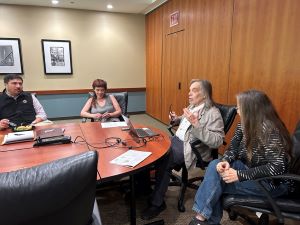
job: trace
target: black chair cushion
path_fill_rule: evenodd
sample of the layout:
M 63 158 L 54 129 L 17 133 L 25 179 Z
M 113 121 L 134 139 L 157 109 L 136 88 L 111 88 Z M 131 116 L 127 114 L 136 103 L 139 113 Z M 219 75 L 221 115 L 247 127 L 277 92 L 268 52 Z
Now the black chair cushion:
M 64 225 L 68 224 L 77 225 L 86 225 L 90 221 L 94 205 L 96 181 L 97 161 L 97 152 L 90 151 L 85 153 L 55 161 L 45 164 L 27 169 L 19 170 L 14 172 L 4 173 L 0 174 L 0 211 L 1 213 L 0 224 L 15 225 L 19 224 L 26 225 Z

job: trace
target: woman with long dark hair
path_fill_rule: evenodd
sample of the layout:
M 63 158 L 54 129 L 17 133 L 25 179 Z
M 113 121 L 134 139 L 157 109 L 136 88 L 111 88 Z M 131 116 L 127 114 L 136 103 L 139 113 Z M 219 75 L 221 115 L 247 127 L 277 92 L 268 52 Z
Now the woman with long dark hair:
M 237 95 L 237 111 L 241 118 L 241 122 L 237 127 L 229 147 L 221 159 L 213 160 L 209 165 L 206 171 L 204 179 L 196 194 L 193 209 L 197 214 L 188 225 L 219 224 L 221 220 L 223 211 L 221 203 L 221 197 L 223 193 L 230 194 L 249 195 L 262 196 L 260 189 L 253 180 L 259 178 L 267 177 L 286 173 L 290 159 L 291 141 L 289 133 L 284 124 L 279 117 L 272 103 L 266 94 L 260 91 L 254 90 L 248 90 Z M 265 180 L 264 184 L 273 197 L 286 194 L 289 186 L 285 183 L 275 183 Z
M 92 118 L 96 121 L 106 122 L 111 121 L 119 121 L 118 117 L 121 115 L 121 109 L 116 99 L 113 95 L 108 95 L 106 94 L 107 86 L 107 82 L 101 79 L 97 79 L 93 81 L 92 85 L 94 93 L 92 97 L 88 99 L 80 114 L 83 117 Z

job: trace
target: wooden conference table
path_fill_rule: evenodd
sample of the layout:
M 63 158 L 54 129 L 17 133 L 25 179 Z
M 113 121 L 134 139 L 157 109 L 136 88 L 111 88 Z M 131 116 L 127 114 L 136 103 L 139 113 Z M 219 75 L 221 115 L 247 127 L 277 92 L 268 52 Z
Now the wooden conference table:
M 98 174 L 98 182 L 104 182 L 113 180 L 126 176 L 130 176 L 131 190 L 131 208 L 130 219 L 132 225 L 136 224 L 135 194 L 134 191 L 134 174 L 152 165 L 159 159 L 163 157 L 168 151 L 170 144 L 169 136 L 157 129 L 150 127 L 155 131 L 161 135 L 149 140 L 146 144 L 141 140 L 137 143 L 138 139 L 134 138 L 128 131 L 122 131 L 120 127 L 110 128 L 102 128 L 99 122 L 89 122 L 85 123 L 78 123 L 56 124 L 40 127 L 36 127 L 36 130 L 55 127 L 65 128 L 65 135 L 70 135 L 74 143 L 33 147 L 33 141 L 4 145 L 0 145 L 0 172 L 9 172 L 38 165 L 62 158 L 78 154 L 90 150 L 98 150 L 98 170 L 100 178 Z M 153 153 L 139 164 L 133 168 L 125 167 L 109 163 L 109 162 L 131 148 L 136 150 L 143 151 L 149 151 Z M 112 147 L 107 147 L 105 140 L 111 144 L 117 142 L 118 138 L 127 144 L 118 143 Z M 0 131 L 0 135 L 4 135 L 11 130 Z M 143 127 L 140 124 L 135 127 Z

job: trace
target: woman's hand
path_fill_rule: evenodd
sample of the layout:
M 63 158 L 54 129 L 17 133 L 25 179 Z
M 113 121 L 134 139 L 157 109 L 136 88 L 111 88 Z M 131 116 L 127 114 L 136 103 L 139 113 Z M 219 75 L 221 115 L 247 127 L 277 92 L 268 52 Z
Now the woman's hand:
M 195 128 L 199 123 L 197 116 L 195 115 L 186 108 L 183 109 L 184 115 L 184 116 Z
M 93 118 L 96 119 L 100 119 L 104 116 L 102 114 L 98 113 L 94 114 L 93 113 Z
M 219 162 L 216 166 L 216 169 L 219 174 L 223 173 L 224 172 L 230 168 L 230 166 L 228 162 L 226 161 L 221 161 L 223 162 Z
M 111 113 L 105 112 L 102 116 L 102 118 L 106 119 L 111 117 Z
M 229 170 L 225 170 L 222 174 L 220 174 L 225 183 L 232 183 L 238 181 L 237 171 L 235 169 L 231 168 L 227 169 Z

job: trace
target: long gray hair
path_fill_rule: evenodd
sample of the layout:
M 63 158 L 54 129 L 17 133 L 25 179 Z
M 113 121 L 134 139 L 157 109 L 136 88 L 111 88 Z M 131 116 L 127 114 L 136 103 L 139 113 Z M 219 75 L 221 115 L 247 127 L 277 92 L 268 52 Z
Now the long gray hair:
M 198 82 L 201 88 L 201 91 L 202 93 L 205 97 L 205 107 L 210 108 L 215 104 L 212 97 L 212 87 L 211 83 L 207 80 L 196 79 L 192 79 L 190 83 L 190 85 L 196 82 Z

